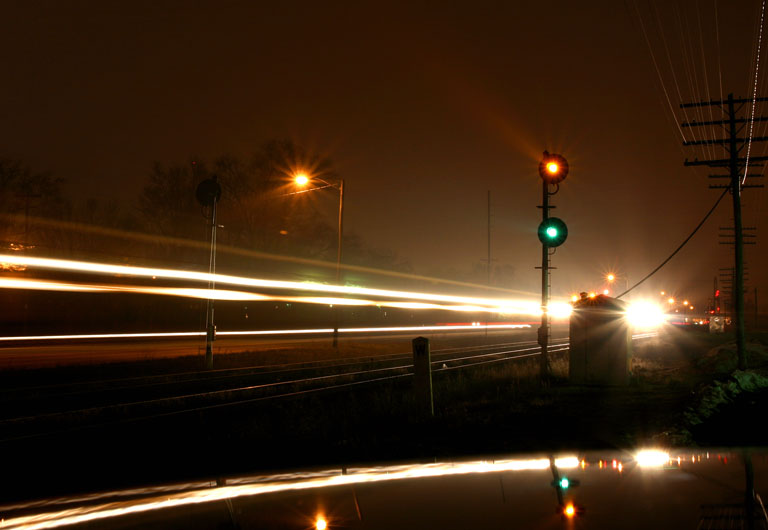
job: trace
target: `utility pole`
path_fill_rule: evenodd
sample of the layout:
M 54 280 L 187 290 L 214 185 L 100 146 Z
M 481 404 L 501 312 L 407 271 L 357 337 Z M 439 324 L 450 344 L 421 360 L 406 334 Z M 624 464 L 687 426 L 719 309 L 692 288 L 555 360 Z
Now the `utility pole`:
M 487 211 L 487 284 L 490 288 L 491 284 L 491 192 L 492 191 L 488 190 Z
M 727 132 L 727 137 L 709 140 L 687 141 L 682 143 L 687 146 L 698 145 L 715 145 L 724 148 L 729 157 L 722 159 L 685 161 L 684 166 L 707 166 L 713 168 L 728 168 L 728 174 L 717 174 L 708 176 L 714 179 L 729 179 L 729 184 L 710 185 L 710 188 L 729 189 L 732 196 L 734 227 L 734 254 L 733 317 L 735 321 L 735 329 L 739 370 L 743 370 L 747 368 L 745 342 L 744 296 L 744 285 L 743 232 L 741 210 L 741 193 L 744 188 L 761 187 L 763 185 L 745 184 L 748 178 L 761 178 L 761 174 L 748 174 L 750 167 L 763 167 L 761 163 L 751 163 L 768 161 L 768 156 L 741 157 L 741 150 L 750 143 L 766 141 L 768 137 L 739 137 L 740 133 L 745 132 L 747 125 L 756 122 L 768 121 L 768 117 L 760 117 L 746 118 L 737 116 L 747 103 L 753 104 L 762 101 L 768 101 L 767 97 L 734 99 L 733 94 L 729 94 L 726 101 L 704 101 L 680 104 L 680 108 L 703 107 L 719 107 L 725 119 L 699 122 L 695 121 L 683 123 L 681 127 L 720 126 Z
M 491 247 L 491 192 L 489 189 L 487 192 L 487 259 L 480 261 L 486 261 L 487 267 L 487 284 L 490 289 L 491 285 L 492 268 Z M 488 313 L 484 313 L 482 316 L 485 322 L 485 335 L 487 338 L 488 332 Z
M 756 332 L 759 328 L 758 323 L 758 291 L 756 286 L 754 289 L 754 324 Z
M 341 266 L 342 254 L 343 232 L 344 197 L 344 179 L 341 179 L 338 186 L 339 192 L 339 203 L 337 239 L 337 252 L 336 275 L 336 285 L 341 285 Z M 337 303 L 334 307 L 334 325 L 332 345 L 334 348 L 338 348 L 338 344 L 340 313 L 340 307 Z

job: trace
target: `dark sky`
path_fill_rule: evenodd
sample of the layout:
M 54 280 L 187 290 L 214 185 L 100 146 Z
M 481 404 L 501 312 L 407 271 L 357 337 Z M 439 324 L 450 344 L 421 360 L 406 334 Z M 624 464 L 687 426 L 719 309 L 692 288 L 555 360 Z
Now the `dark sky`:
M 553 257 L 555 295 L 601 286 L 600 277 L 611 269 L 636 281 L 664 259 L 689 234 L 718 197 L 708 187 L 707 170 L 683 168 L 684 157 L 707 156 L 700 150 L 683 146 L 676 122 L 686 118 L 676 105 L 682 100 L 720 98 L 720 79 L 724 94 L 751 95 L 760 10 L 759 0 L 728 2 L 561 1 L 513 2 L 374 2 L 0 1 L 0 155 L 21 159 L 39 170 L 51 170 L 85 195 L 127 197 L 138 192 L 154 162 L 183 163 L 193 155 L 211 158 L 223 153 L 244 154 L 268 138 L 289 138 L 332 157 L 346 181 L 346 227 L 375 247 L 392 248 L 421 274 L 440 274 L 451 269 L 468 270 L 486 255 L 486 191 L 492 190 L 492 258 L 515 267 L 516 288 L 537 292 L 540 249 L 535 233 L 540 217 L 541 186 L 536 167 L 543 149 L 562 153 L 571 163 L 571 173 L 554 199 L 556 214 L 569 224 L 570 237 Z M 717 227 L 731 223 L 729 199 L 677 258 L 647 283 L 649 292 L 665 288 L 695 299 L 705 299 L 719 267 L 731 267 L 730 247 L 718 244 Z M 764 190 L 745 190 L 745 224 L 758 227 L 758 245 L 747 250 L 751 281 L 767 296 Z M 752 154 L 763 154 L 764 146 L 756 143 Z M 761 68 L 760 87 L 768 76 Z

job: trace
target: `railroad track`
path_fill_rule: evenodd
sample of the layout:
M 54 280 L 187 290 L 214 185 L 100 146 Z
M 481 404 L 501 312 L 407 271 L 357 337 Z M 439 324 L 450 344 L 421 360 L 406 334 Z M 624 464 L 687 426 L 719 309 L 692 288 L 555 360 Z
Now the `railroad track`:
M 120 422 L 147 419 L 301 395 L 407 378 L 412 375 L 411 352 L 381 356 L 271 365 L 254 368 L 245 368 L 96 381 L 25 388 L 0 392 L 0 410 L 5 411 L 0 423 L 0 442 L 49 435 L 66 430 L 95 427 Z M 527 359 L 540 355 L 540 347 L 531 340 L 479 346 L 440 349 L 432 351 L 432 369 L 435 377 L 457 370 Z M 550 352 L 566 351 L 569 339 L 553 339 Z M 643 334 L 632 338 L 641 339 L 653 334 Z

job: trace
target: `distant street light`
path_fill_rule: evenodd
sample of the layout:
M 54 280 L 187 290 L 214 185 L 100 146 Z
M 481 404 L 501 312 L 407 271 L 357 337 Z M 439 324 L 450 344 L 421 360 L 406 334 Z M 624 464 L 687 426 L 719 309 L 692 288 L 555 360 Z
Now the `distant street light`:
M 612 283 L 618 279 L 618 277 L 613 273 L 608 273 L 606 276 L 606 280 L 610 283 Z M 625 292 L 629 290 L 628 282 L 628 278 L 626 275 L 621 277 L 623 278 L 625 285 Z
M 671 297 L 668 299 L 668 303 L 670 304 L 674 304 L 675 303 L 675 299 Z
M 307 185 L 313 180 L 321 182 L 324 186 L 308 189 L 307 192 L 323 189 L 329 187 L 336 188 L 339 192 L 338 236 L 337 247 L 336 284 L 340 284 L 340 267 L 342 256 L 343 224 L 344 186 L 344 179 L 338 179 L 338 183 L 332 183 L 318 177 L 310 177 L 304 173 L 297 173 L 294 177 L 294 181 L 298 186 L 303 187 Z M 338 346 L 338 308 L 335 308 L 336 316 L 336 321 L 334 326 L 333 343 L 334 348 Z

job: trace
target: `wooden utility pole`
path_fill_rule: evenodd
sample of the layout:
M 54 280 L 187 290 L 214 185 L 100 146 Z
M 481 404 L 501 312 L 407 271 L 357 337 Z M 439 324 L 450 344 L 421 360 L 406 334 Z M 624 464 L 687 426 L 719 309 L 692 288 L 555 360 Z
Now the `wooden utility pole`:
M 729 184 L 710 185 L 710 188 L 728 188 L 732 196 L 734 227 L 734 252 L 733 317 L 735 321 L 735 328 L 739 369 L 743 370 L 747 368 L 745 344 L 744 293 L 744 264 L 743 253 L 744 239 L 741 210 L 741 193 L 744 188 L 761 187 L 763 185 L 745 184 L 748 178 L 763 177 L 759 174 L 748 174 L 750 167 L 761 167 L 763 162 L 768 160 L 768 156 L 756 156 L 752 157 L 740 156 L 742 150 L 752 142 L 767 141 L 768 137 L 748 137 L 740 133 L 748 132 L 747 127 L 755 122 L 768 121 L 768 117 L 738 117 L 745 105 L 768 100 L 766 97 L 754 98 L 735 98 L 730 93 L 725 101 L 704 101 L 681 104 L 680 108 L 703 107 L 719 107 L 725 119 L 699 122 L 695 121 L 682 123 L 682 127 L 721 126 L 727 133 L 727 137 L 708 140 L 685 141 L 683 145 L 714 145 L 724 148 L 729 157 L 722 159 L 685 161 L 684 166 L 707 166 L 713 168 L 728 168 L 728 173 L 708 176 L 714 179 L 729 179 Z

